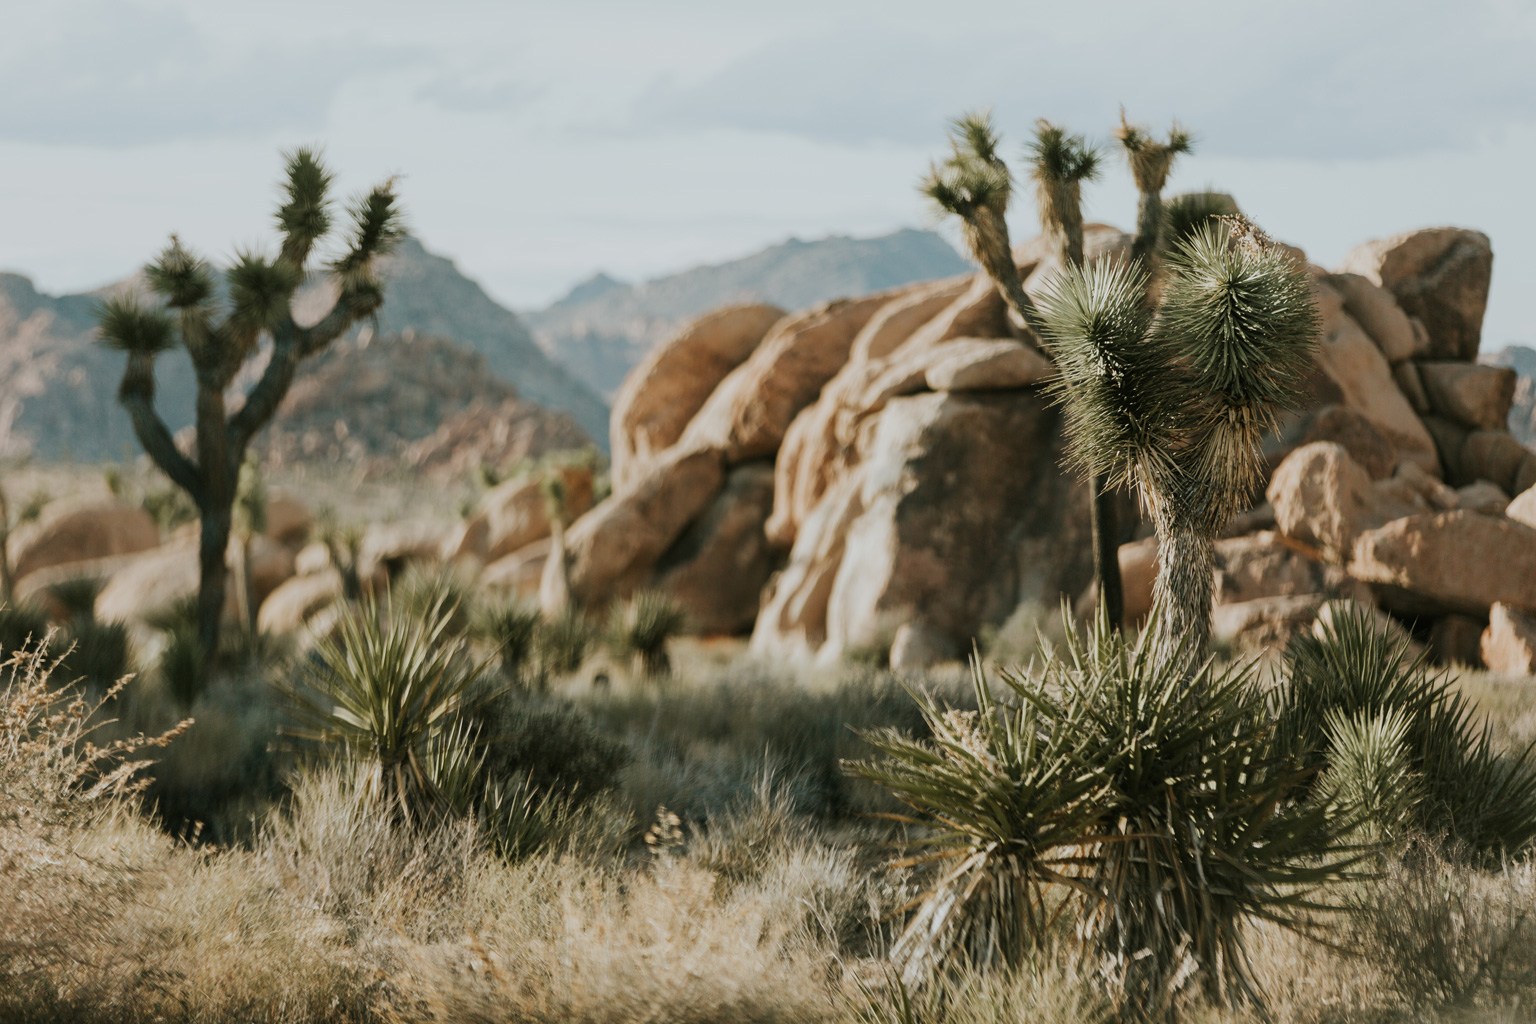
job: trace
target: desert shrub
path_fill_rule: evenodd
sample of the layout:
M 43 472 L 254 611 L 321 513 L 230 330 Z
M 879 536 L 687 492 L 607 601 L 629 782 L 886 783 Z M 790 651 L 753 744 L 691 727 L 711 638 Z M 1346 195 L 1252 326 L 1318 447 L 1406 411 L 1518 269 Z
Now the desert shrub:
M 622 658 L 632 657 L 638 659 L 642 675 L 652 677 L 670 674 L 671 664 L 666 644 L 685 626 L 686 613 L 680 604 L 667 595 L 653 591 L 640 591 L 630 600 L 614 607 L 609 627 L 609 642 L 616 656 Z
M 1453 841 L 1454 850 L 1490 861 L 1529 848 L 1536 839 L 1536 767 L 1530 746 L 1510 753 L 1500 749 L 1488 724 L 1479 722 L 1470 701 L 1454 689 L 1449 674 L 1432 672 L 1424 656 L 1408 658 L 1405 641 L 1393 640 L 1362 613 L 1335 617 L 1321 636 L 1300 634 L 1287 646 L 1285 678 L 1278 695 L 1278 730 L 1282 742 L 1297 752 L 1309 768 L 1322 769 L 1337 760 L 1329 722 L 1363 722 L 1375 716 L 1396 715 L 1404 722 L 1401 739 L 1407 771 L 1419 780 L 1420 795 L 1410 816 L 1413 825 L 1431 835 Z
M 555 617 L 541 620 L 534 634 L 534 647 L 537 657 L 539 675 L 545 680 L 571 675 L 580 669 L 597 639 L 597 632 L 581 613 L 574 609 L 568 609 Z
M 468 634 L 477 611 L 477 595 L 472 581 L 457 567 L 414 563 L 406 568 L 398 583 L 392 585 L 389 597 L 390 614 L 422 619 L 434 614 L 434 610 L 441 609 L 447 613 L 446 631 L 451 636 L 462 637 Z
M 0 656 L 39 649 L 49 634 L 49 621 L 45 612 L 28 601 L 0 606 Z
M 525 780 L 534 792 L 553 794 L 581 802 L 614 788 L 620 771 L 632 756 L 624 742 L 601 731 L 591 717 L 568 702 L 518 691 L 501 694 L 473 716 L 484 747 L 483 769 L 486 779 L 510 788 Z
M 134 797 L 142 787 L 141 771 L 150 763 L 141 756 L 150 748 L 165 746 L 184 730 L 186 723 L 159 736 L 127 738 L 99 745 L 91 741 L 100 727 L 102 706 L 117 690 L 96 701 L 86 701 L 79 688 L 50 679 L 54 667 L 45 644 L 32 652 L 13 654 L 0 665 L 0 848 L 6 852 L 0 858 L 0 991 L 47 968 L 73 963 L 80 954 L 76 944 L 130 906 L 141 885 L 138 858 L 144 851 L 134 842 L 113 843 L 114 826 L 131 812 Z
M 521 679 L 533 658 L 540 617 L 538 610 L 514 600 L 503 605 L 482 606 L 472 626 L 472 634 L 496 651 L 504 674 L 514 680 Z
M 914 990 L 890 972 L 859 984 L 858 997 L 850 999 L 852 1014 L 860 1024 L 1013 1024 L 1024 1019 L 1035 1024 L 1106 1024 L 1114 1018 L 1110 1008 L 1089 981 L 1050 961 L 1039 961 L 1013 969 L 988 971 L 962 967 L 927 987 Z
M 58 582 L 48 588 L 52 602 L 58 607 L 67 621 L 88 620 L 93 618 L 95 602 L 103 586 L 103 580 L 89 576 L 83 576 Z
M 167 533 L 198 518 L 196 506 L 186 492 L 175 486 L 167 486 L 162 488 L 146 491 L 141 505 L 156 523 L 162 533 Z
M 120 622 L 102 623 L 86 619 L 75 621 L 63 634 L 59 642 L 64 653 L 60 670 L 65 678 L 83 683 L 98 690 L 106 689 L 129 674 L 132 668 L 130 641 L 127 626 Z
M 1393 859 L 1371 885 L 1360 888 L 1345 930 L 1344 947 L 1377 968 L 1405 1002 L 1417 1009 L 1439 1006 L 1467 1008 L 1479 1003 L 1518 1005 L 1536 995 L 1536 865 L 1525 859 L 1488 872 L 1466 865 L 1467 856 L 1444 851 L 1431 841 L 1418 844 L 1404 857 Z

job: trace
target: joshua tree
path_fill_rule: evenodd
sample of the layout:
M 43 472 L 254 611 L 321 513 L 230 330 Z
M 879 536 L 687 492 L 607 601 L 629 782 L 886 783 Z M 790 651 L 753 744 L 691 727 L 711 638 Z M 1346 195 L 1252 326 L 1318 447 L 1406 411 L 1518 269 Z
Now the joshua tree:
M 194 500 L 201 520 L 198 638 L 201 658 L 209 664 L 217 653 L 227 574 L 225 561 L 240 470 L 253 436 L 271 419 L 289 389 L 301 361 L 325 348 L 361 319 L 374 315 L 384 299 L 375 260 L 391 248 L 400 233 L 393 179 L 376 187 L 351 206 L 351 234 L 344 252 L 321 266 L 337 288 L 337 299 L 326 315 L 309 327 L 296 324 L 290 308 L 293 294 L 309 273 L 314 249 L 332 228 L 331 175 L 314 152 L 301 148 L 287 157 L 285 201 L 275 214 L 283 242 L 275 259 L 255 250 L 240 251 L 224 275 L 228 288 L 227 301 L 217 295 L 212 268 L 174 237 L 146 271 L 148 287 L 163 300 L 163 307 L 144 305 L 130 293 L 104 302 L 97 315 L 103 344 L 128 354 L 119 394 L 141 446 L 165 474 Z M 155 358 L 178 341 L 190 355 L 197 381 L 195 453 L 183 454 L 155 408 Z M 270 358 L 259 380 L 233 412 L 226 410 L 226 393 L 242 366 L 255 356 L 262 337 L 270 338 Z
M 967 114 L 953 122 L 951 136 L 952 155 L 942 167 L 932 167 L 921 188 L 943 211 L 960 216 L 968 249 L 996 284 L 1014 316 L 1039 339 L 1043 325 L 1040 314 L 1027 294 L 1012 254 L 1005 217 L 1012 191 L 1010 171 L 997 153 L 999 140 L 989 114 Z M 1084 259 L 1080 185 L 1097 177 L 1099 155 L 1079 136 L 1071 135 L 1041 119 L 1030 151 L 1042 227 L 1056 243 L 1063 268 L 1079 267 Z M 1118 528 L 1114 493 L 1105 486 L 1099 468 L 1088 465 L 1095 575 L 1101 603 L 1118 629 L 1123 613 L 1123 592 L 1118 563 Z
M 1120 126 L 1116 134 L 1124 151 L 1139 192 L 1136 234 L 1132 246 L 1131 257 L 1150 265 L 1156 254 L 1165 217 L 1162 193 L 1175 156 L 1192 151 L 1191 135 L 1175 123 L 1165 142 L 1158 142 L 1139 127 L 1128 123 L 1122 108 Z
M 1044 330 L 1061 373 L 1052 387 L 1066 404 L 1070 459 L 1082 467 L 1106 470 L 1112 483 L 1136 486 L 1157 527 L 1160 541 L 1155 597 L 1165 610 L 1159 621 L 1165 651 L 1200 657 L 1210 636 L 1215 535 L 1251 498 L 1263 472 L 1259 444 L 1276 411 L 1293 399 L 1308 365 L 1319 322 L 1303 267 L 1246 219 L 1238 216 L 1203 224 L 1165 256 L 1167 273 L 1156 310 L 1147 302 L 1147 273 L 1140 263 L 1110 263 L 1068 268 L 1041 302 Z
M 565 477 L 557 466 L 547 471 L 540 483 L 551 528 L 550 547 L 541 577 L 539 596 L 541 610 L 546 617 L 554 618 L 566 613 L 570 607 L 569 569 L 565 543 L 565 520 L 567 512 Z

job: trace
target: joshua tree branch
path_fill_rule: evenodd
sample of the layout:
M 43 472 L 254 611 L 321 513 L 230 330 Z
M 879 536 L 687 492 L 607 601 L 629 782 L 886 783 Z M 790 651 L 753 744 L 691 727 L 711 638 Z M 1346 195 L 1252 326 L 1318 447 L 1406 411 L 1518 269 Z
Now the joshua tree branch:
M 127 366 L 119 391 L 119 400 L 129 415 L 135 434 L 146 454 L 175 484 L 183 489 L 201 506 L 204 496 L 202 482 L 196 466 L 176 447 L 172 434 L 156 411 L 154 405 L 155 387 L 153 373 L 154 356 L 150 354 L 129 353 Z

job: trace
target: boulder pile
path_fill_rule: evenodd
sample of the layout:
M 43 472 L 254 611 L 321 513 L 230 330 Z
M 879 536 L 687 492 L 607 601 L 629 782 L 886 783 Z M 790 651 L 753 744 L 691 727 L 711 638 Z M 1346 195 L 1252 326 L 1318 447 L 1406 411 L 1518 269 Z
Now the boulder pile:
M 753 649 L 770 656 L 830 659 L 852 650 L 887 649 L 897 668 L 961 655 L 986 625 L 999 623 L 1023 602 L 1093 601 L 1085 496 L 1081 483 L 1061 469 L 1062 421 L 1041 390 L 1054 367 L 1022 344 L 990 280 L 980 275 L 918 284 L 786 314 L 757 305 L 709 313 L 655 350 L 622 387 L 611 420 L 614 494 L 572 525 L 568 537 L 573 595 L 592 603 L 647 587 L 669 591 L 687 607 L 698 631 L 750 631 Z M 1216 636 L 1239 647 L 1275 643 L 1347 599 L 1391 614 L 1445 659 L 1478 660 L 1522 647 L 1511 638 L 1536 608 L 1536 526 L 1520 517 L 1536 500 L 1536 458 L 1505 427 L 1517 380 L 1512 370 L 1475 363 L 1493 262 L 1488 238 L 1476 231 L 1440 227 L 1365 243 L 1333 271 L 1309 267 L 1323 328 L 1305 400 L 1267 441 L 1271 480 L 1220 544 Z M 1130 615 L 1146 613 L 1157 544 L 1127 499 L 1122 559 Z M 1029 292 L 1037 293 L 1056 269 L 1042 240 L 1015 250 Z M 1128 248 L 1128 236 L 1104 224 L 1087 230 L 1089 259 L 1114 258 Z

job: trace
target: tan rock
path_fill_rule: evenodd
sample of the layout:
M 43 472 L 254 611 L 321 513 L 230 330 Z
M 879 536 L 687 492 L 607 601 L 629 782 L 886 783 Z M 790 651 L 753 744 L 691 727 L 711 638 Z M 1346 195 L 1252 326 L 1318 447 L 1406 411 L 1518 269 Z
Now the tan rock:
M 1385 356 L 1365 332 L 1342 308 L 1342 297 L 1319 281 L 1315 286 L 1319 307 L 1323 314 L 1323 327 L 1315 357 L 1318 365 L 1340 390 L 1344 404 L 1368 418 L 1395 447 L 1400 457 L 1414 461 L 1433 474 L 1440 473 L 1439 460 L 1433 440 L 1421 421 L 1397 386 Z
M 1159 570 L 1158 543 L 1155 535 L 1143 540 L 1121 545 L 1118 550 L 1118 559 L 1121 575 L 1123 595 L 1123 616 L 1126 623 L 1137 623 L 1145 620 L 1153 605 L 1156 576 Z
M 1352 459 L 1342 446 L 1329 442 L 1319 442 L 1299 447 L 1277 468 L 1266 491 L 1266 497 L 1274 508 L 1280 533 L 1338 557 L 1346 557 L 1356 537 L 1375 516 L 1370 475 Z
M 1216 604 L 1236 604 L 1264 598 L 1285 597 L 1322 593 L 1327 589 L 1327 576 L 1324 565 L 1276 532 L 1266 531 L 1254 535 L 1220 540 L 1216 544 L 1217 567 Z
M 752 651 L 761 655 L 802 659 L 812 656 L 826 641 L 827 606 L 844 554 L 847 531 L 863 512 L 862 481 L 857 474 L 835 481 L 805 516 L 796 536 L 787 565 L 766 585 L 751 642 Z
M 540 474 L 529 474 L 503 481 L 484 495 L 479 509 L 486 519 L 487 535 L 484 561 L 493 561 L 550 535 L 551 526 L 547 501 Z M 582 463 L 558 468 L 565 485 L 564 505 L 567 522 L 574 521 L 591 508 L 593 494 L 593 476 L 591 467 Z
M 1265 597 L 1237 603 L 1218 605 L 1212 612 L 1212 639 L 1241 651 L 1254 651 L 1283 648 L 1292 636 L 1310 627 L 1315 621 L 1319 610 L 1329 598 L 1323 594 L 1306 594 L 1291 596 Z
M 1536 528 L 1536 485 L 1517 494 L 1507 507 L 1504 514 L 1507 518 L 1531 528 Z
M 740 465 L 729 472 L 723 490 L 667 551 L 656 566 L 653 587 L 672 596 L 687 611 L 686 631 L 700 635 L 729 635 L 749 633 L 758 613 L 763 588 L 775 564 L 763 527 L 774 499 L 774 468 L 767 461 Z
M 439 557 L 445 563 L 451 564 L 464 563 L 482 563 L 488 558 L 490 542 L 490 521 L 487 512 L 481 510 L 455 524 L 444 537 Z
M 1509 489 L 1511 493 L 1518 495 L 1536 486 L 1536 452 L 1528 452 L 1523 458 L 1515 475 L 1512 485 Z
M 128 560 L 108 581 L 96 598 L 95 616 L 103 622 L 124 622 L 142 630 L 148 618 L 197 593 L 199 584 L 199 539 L 194 533 L 170 538 L 163 546 L 142 552 Z M 229 573 L 224 616 L 226 621 L 235 621 L 238 607 L 234 573 Z M 226 565 L 234 560 L 226 552 Z
M 1421 421 L 1433 439 L 1442 467 L 1444 480 L 1455 484 L 1468 482 L 1460 463 L 1461 450 L 1469 433 L 1468 429 L 1460 424 L 1440 416 L 1430 414 L 1422 417 Z
M 1392 368 L 1393 378 L 1415 412 L 1421 416 L 1430 413 L 1431 409 L 1416 363 L 1411 362 L 1396 363 Z
M 1498 518 L 1458 509 L 1453 511 L 1402 518 L 1359 535 L 1348 570 L 1353 577 L 1371 584 L 1381 603 L 1390 609 L 1412 615 L 1458 613 L 1481 618 L 1497 601 L 1525 608 L 1536 608 L 1536 529 L 1505 518 Z
M 438 564 L 444 532 L 438 524 L 424 522 L 373 523 L 367 527 L 359 548 L 358 563 L 358 575 L 370 585 L 381 584 L 396 577 L 411 563 Z
M 1515 493 L 1521 468 L 1530 452 L 1511 435 L 1503 430 L 1478 430 L 1468 433 L 1459 452 L 1458 467 L 1462 479 L 1489 480 L 1506 491 Z
M 1462 362 L 1420 362 L 1417 367 L 1431 408 L 1437 413 L 1470 428 L 1494 431 L 1506 429 L 1518 376 L 1514 368 Z
M 1536 675 L 1536 619 L 1525 611 L 1502 603 L 1496 603 L 1491 607 L 1488 625 L 1479 638 L 1479 651 L 1483 664 L 1491 671 L 1502 674 L 1528 676 Z
M 928 387 L 935 391 L 966 391 L 999 390 L 1029 386 L 1046 380 L 1055 373 L 1055 366 L 1038 352 L 1016 341 L 1003 340 L 960 339 L 945 343 L 937 348 L 924 373 L 924 379 Z
M 1302 439 L 1302 445 L 1323 441 L 1336 443 L 1345 448 L 1353 460 L 1368 472 L 1372 479 L 1379 480 L 1392 476 L 1398 463 L 1397 451 L 1372 421 L 1359 412 L 1343 406 L 1331 405 L 1319 410 Z
M 725 477 L 720 451 L 676 446 L 661 455 L 628 492 L 610 497 L 573 523 L 566 535 L 566 547 L 570 561 L 570 592 L 575 601 L 590 606 L 615 597 L 626 597 L 643 581 L 663 553 L 675 542 L 687 525 L 705 509 L 719 491 Z
M 774 455 L 794 416 L 808 405 L 847 360 L 852 341 L 871 317 L 893 297 L 889 292 L 856 299 L 836 300 L 780 321 L 747 360 L 724 378 L 686 428 L 678 446 L 685 449 L 712 449 L 723 453 L 730 464 Z
M 1348 253 L 1339 270 L 1362 276 L 1392 292 L 1404 312 L 1423 321 L 1432 343 L 1433 357 L 1468 360 L 1476 358 L 1491 276 L 1492 252 L 1488 237 L 1484 233 L 1457 228 L 1443 227 L 1409 232 L 1365 243 Z
M 786 313 L 771 305 L 751 304 L 716 309 L 693 320 L 667 341 L 655 348 L 628 374 L 615 397 L 610 418 L 611 476 L 615 491 L 624 491 L 638 479 L 641 466 L 677 441 L 694 415 L 726 376 L 749 357 L 770 330 Z
M 912 333 L 904 344 L 913 348 L 920 348 L 961 337 L 1006 338 L 1014 336 L 1015 332 L 1009 321 L 1006 303 L 991 280 L 984 274 L 977 274 L 971 279 L 968 288 L 936 315 Z
M 1329 442 L 1319 442 L 1299 447 L 1276 469 L 1266 494 L 1273 507 L 1278 531 L 1291 539 L 1317 549 L 1332 559 L 1346 560 L 1359 534 L 1395 519 L 1456 506 L 1460 501 L 1455 493 L 1411 462 L 1400 463 L 1394 477 L 1374 482 L 1342 446 Z
M 160 542 L 159 531 L 153 519 L 140 507 L 114 502 L 79 506 L 49 518 L 36 526 L 19 530 L 11 541 L 13 574 L 18 579 L 41 569 L 77 562 L 136 553 L 156 547 Z
M 324 543 L 317 542 L 310 542 L 296 554 L 294 570 L 296 575 L 311 575 L 323 572 L 333 567 L 331 561 L 330 552 Z
M 480 582 L 483 587 L 523 600 L 531 601 L 538 598 L 542 580 L 551 547 L 551 539 L 544 538 L 499 559 L 486 566 L 480 575 Z
M 849 364 L 866 363 L 886 357 L 910 338 L 918 329 L 938 316 L 971 290 L 975 280 L 974 276 L 952 278 L 931 282 L 901 293 L 882 306 L 863 327 L 850 346 Z
M 290 495 L 278 493 L 271 496 L 266 503 L 266 526 L 263 534 L 297 551 L 308 541 L 313 527 L 313 517 L 307 506 L 300 500 Z
M 278 586 L 262 601 L 258 615 L 258 628 L 265 633 L 287 633 L 299 630 L 319 613 L 340 600 L 343 592 L 343 583 L 340 573 L 332 568 L 319 573 L 292 577 Z
M 290 547 L 269 536 L 258 535 L 251 538 L 249 543 L 247 569 L 254 599 L 258 608 L 264 600 L 284 582 L 295 575 L 295 553 Z
M 1330 274 L 1325 281 L 1343 296 L 1345 309 L 1376 343 L 1391 364 L 1428 356 L 1427 337 L 1423 337 L 1425 347 L 1421 348 L 1421 337 L 1393 295 L 1385 289 L 1357 274 Z
M 944 638 L 951 649 L 965 650 L 984 624 L 1001 623 L 1023 600 L 1050 601 L 1086 586 L 1091 574 L 1081 484 L 1060 470 L 1052 437 L 1057 414 L 1042 396 L 1026 391 L 982 393 L 937 392 L 892 399 L 882 411 L 859 470 L 863 511 L 847 530 L 842 558 L 827 603 L 826 644 L 819 658 L 837 657 L 844 650 L 871 646 L 906 622 Z
M 1459 507 L 1487 515 L 1502 516 L 1511 500 L 1496 484 L 1486 480 L 1481 480 L 1458 489 Z

